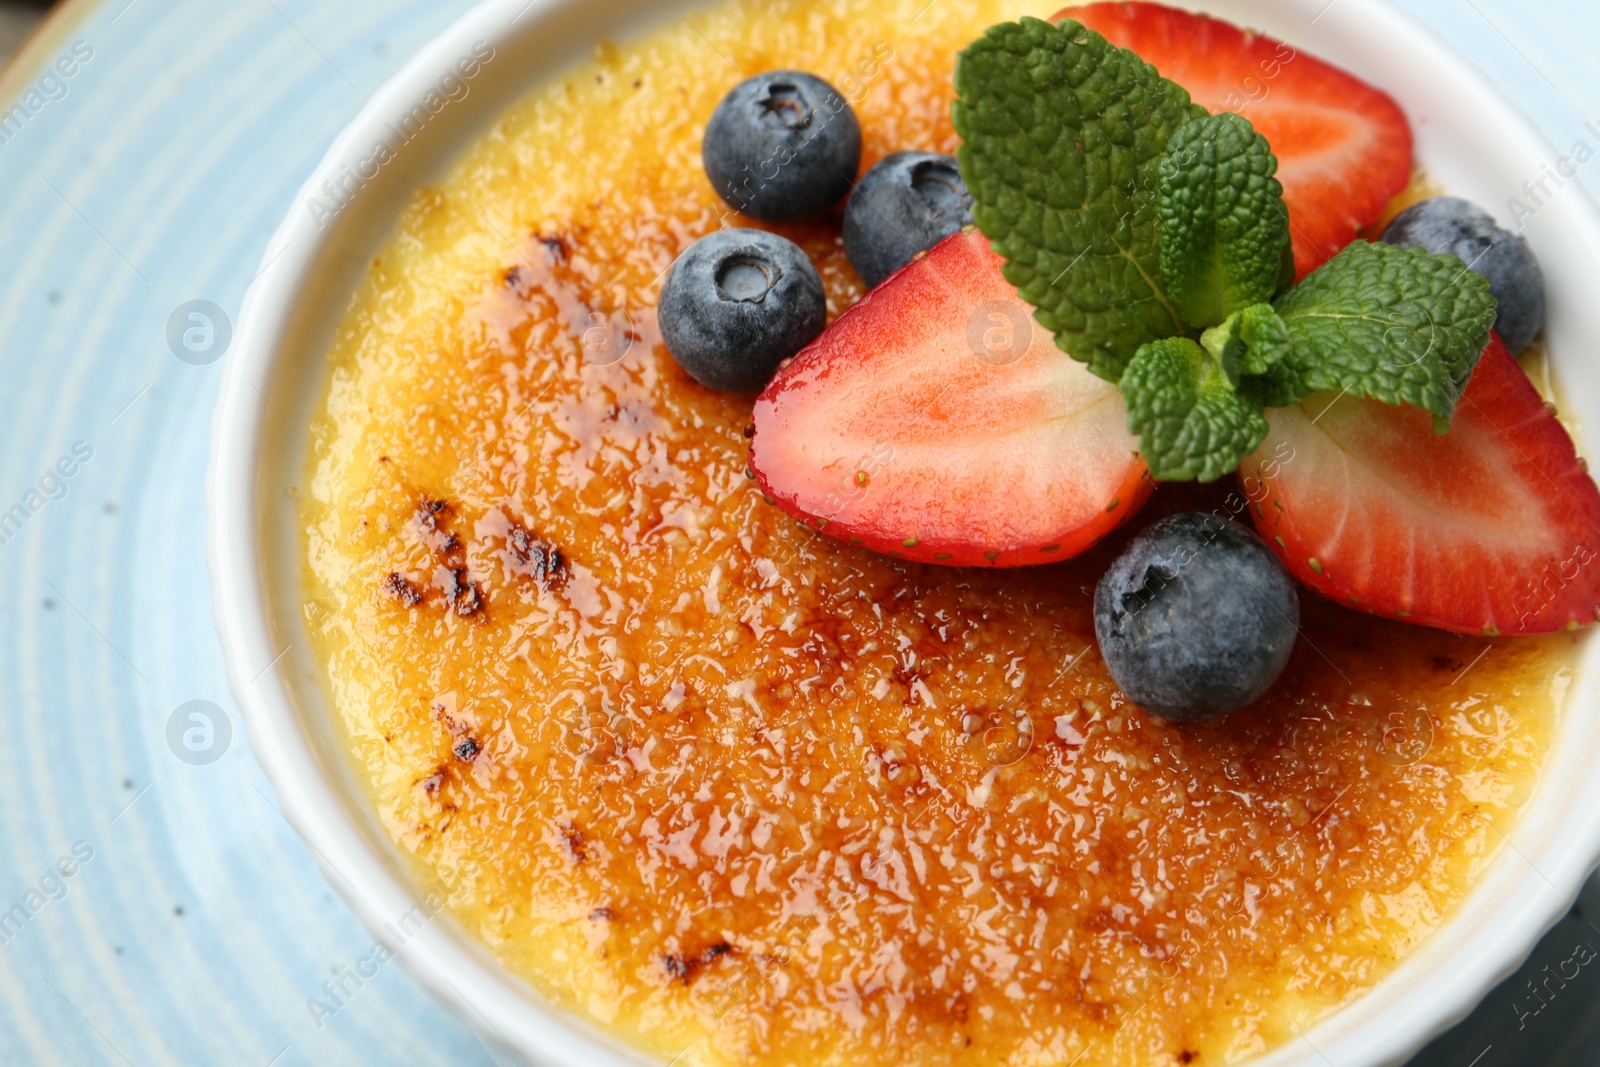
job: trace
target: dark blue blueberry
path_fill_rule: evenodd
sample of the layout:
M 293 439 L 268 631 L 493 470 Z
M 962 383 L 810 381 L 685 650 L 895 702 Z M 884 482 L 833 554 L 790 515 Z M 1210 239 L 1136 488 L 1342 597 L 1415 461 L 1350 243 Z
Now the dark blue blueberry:
M 875 287 L 919 253 L 930 249 L 940 241 L 972 223 L 973 200 L 963 180 L 955 157 L 925 152 L 901 152 L 885 157 L 864 176 L 847 204 L 843 226 L 846 256 L 868 287 Z
M 1501 228 L 1489 214 L 1473 203 L 1452 197 L 1437 197 L 1414 204 L 1395 218 L 1383 235 L 1384 242 L 1401 246 L 1426 248 L 1431 253 L 1456 255 L 1472 269 L 1486 278 L 1500 306 L 1496 330 L 1512 353 L 1522 352 L 1542 331 L 1546 314 L 1545 278 L 1527 241 Z
M 792 356 L 821 333 L 826 323 L 826 300 L 820 274 L 802 249 L 780 236 L 755 229 L 729 229 L 716 232 L 691 245 L 668 270 L 659 300 L 658 321 L 666 346 L 680 366 L 700 383 L 723 392 L 752 393 L 766 386 L 782 360 Z
M 714 188 L 730 206 L 754 219 L 770 223 L 802 221 L 824 213 L 848 194 L 859 169 L 862 139 L 858 119 L 846 99 L 828 83 L 812 75 L 793 71 L 762 73 L 736 87 L 720 102 L 705 131 L 702 153 L 705 168 Z
M 1095 624 L 1100 650 L 1114 680 L 1130 700 L 1155 715 L 1178 721 L 1205 721 L 1251 704 L 1268 690 L 1285 668 L 1296 640 L 1300 610 L 1296 585 L 1279 560 L 1250 529 L 1208 514 L 1179 514 L 1158 522 L 1135 538 L 1101 578 L 1095 595 Z

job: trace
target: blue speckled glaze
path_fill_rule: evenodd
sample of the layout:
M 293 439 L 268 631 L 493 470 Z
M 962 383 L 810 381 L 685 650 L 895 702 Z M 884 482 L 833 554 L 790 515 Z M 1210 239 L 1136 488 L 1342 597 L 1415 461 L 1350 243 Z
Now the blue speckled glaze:
M 183 362 L 167 346 L 168 319 L 181 303 L 208 299 L 232 316 L 301 180 L 366 97 L 418 47 L 468 7 L 466 0 L 74 0 L 6 77 L 6 107 L 33 88 L 40 108 L 0 145 L 0 498 L 0 518 L 20 503 L 27 519 L 0 548 L 0 1065 L 492 1064 L 495 1055 L 392 961 L 358 983 L 349 973 L 368 957 L 373 940 L 337 898 L 275 806 L 233 710 L 211 621 L 203 548 L 202 476 L 219 365 Z M 1560 146 L 1585 138 L 1600 149 L 1600 78 L 1589 56 L 1600 35 L 1600 10 L 1578 0 L 1529 6 L 1515 0 L 1408 0 L 1404 4 L 1490 73 Z M 1584 967 L 1538 1015 L 1528 1017 L 1527 973 L 1511 980 L 1465 1025 L 1422 1055 L 1428 1067 L 1600 1063 L 1600 963 Z M 179 759 L 167 740 L 173 711 L 192 700 L 213 701 L 231 721 L 232 741 L 214 762 Z M 1591 886 L 1592 913 L 1567 920 L 1541 946 L 1531 977 L 1571 959 L 1576 942 L 1600 943 L 1600 894 Z M 69 79 L 39 81 L 47 65 L 88 51 Z M 1600 192 L 1600 163 L 1583 180 Z

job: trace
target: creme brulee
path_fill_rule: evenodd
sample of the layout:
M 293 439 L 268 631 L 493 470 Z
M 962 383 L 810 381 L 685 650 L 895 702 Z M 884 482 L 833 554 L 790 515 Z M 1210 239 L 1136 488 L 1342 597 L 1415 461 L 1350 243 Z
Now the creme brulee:
M 1127 533 L 1083 559 L 1016 573 L 953 571 L 907 564 L 823 539 L 766 504 L 745 471 L 749 400 L 713 394 L 682 374 L 659 343 L 652 310 L 666 266 L 725 215 L 699 164 L 699 132 L 721 95 L 744 76 L 776 67 L 812 70 L 851 96 L 865 132 L 866 166 L 896 149 L 955 150 L 949 112 L 954 54 L 993 22 L 1060 6 L 1011 0 L 739 0 L 679 20 L 632 45 L 613 47 L 513 107 L 435 187 L 419 191 L 339 329 L 304 507 L 308 613 L 355 764 L 385 825 L 463 927 L 542 994 L 663 1058 L 694 1065 L 1231 1064 L 1275 1046 L 1374 984 L 1448 916 L 1497 852 L 1539 776 L 1570 675 L 1577 638 L 1467 639 L 1361 616 L 1304 594 L 1304 632 L 1285 676 L 1260 705 L 1208 726 L 1172 726 L 1128 706 L 1110 681 L 1093 642 L 1092 587 Z M 780 228 L 814 256 L 836 316 L 862 295 L 833 221 Z M 1165 486 L 1132 529 L 1171 511 L 1243 507 L 1232 479 L 1217 489 Z

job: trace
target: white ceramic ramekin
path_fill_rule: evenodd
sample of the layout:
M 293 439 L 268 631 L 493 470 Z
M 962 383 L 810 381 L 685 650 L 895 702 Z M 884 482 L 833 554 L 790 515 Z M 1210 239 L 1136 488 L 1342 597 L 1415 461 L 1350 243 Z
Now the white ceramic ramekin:
M 488 0 L 453 26 L 381 89 L 329 151 L 273 239 L 244 306 L 214 419 L 208 486 L 209 554 L 218 624 L 236 698 L 244 713 L 255 752 L 277 788 L 282 809 L 367 926 L 378 932 L 424 902 L 348 767 L 301 617 L 301 548 L 293 495 L 303 480 L 309 424 L 324 385 L 328 339 L 357 282 L 415 187 L 434 178 L 507 104 L 586 53 L 596 41 L 630 36 L 683 14 L 675 0 Z M 1575 898 L 1600 849 L 1600 647 L 1589 642 L 1541 788 L 1492 867 L 1461 908 L 1379 987 L 1259 1062 L 1261 1066 L 1374 1067 L 1402 1062 L 1506 977 Z M 1261 29 L 1348 68 L 1393 93 L 1414 121 L 1421 163 L 1452 192 L 1484 204 L 1509 223 L 1508 198 L 1528 199 L 1523 183 L 1542 177 L 1563 158 L 1486 79 L 1410 18 L 1377 0 L 1205 0 L 1211 13 Z M 407 939 L 402 956 L 418 977 L 490 1037 L 539 1063 L 588 1067 L 647 1062 L 591 1026 L 564 1015 L 496 967 L 479 945 L 440 915 Z M 1576 182 L 1567 180 L 1525 223 L 1550 284 L 1549 343 L 1566 410 L 1588 427 L 1600 427 L 1600 376 L 1582 369 L 1600 342 L 1600 303 L 1591 294 L 1600 272 L 1600 216 Z

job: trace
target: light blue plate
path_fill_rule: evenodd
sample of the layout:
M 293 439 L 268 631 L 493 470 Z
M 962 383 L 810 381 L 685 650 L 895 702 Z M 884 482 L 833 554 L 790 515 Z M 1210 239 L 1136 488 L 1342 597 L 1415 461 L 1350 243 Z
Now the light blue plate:
M 3 106 L 0 159 L 0 622 L 0 1065 L 492 1064 L 492 1054 L 393 963 L 359 975 L 373 942 L 330 889 L 282 818 L 245 742 L 225 684 L 204 574 L 202 486 L 210 414 L 232 317 L 297 186 L 373 88 L 469 5 L 462 0 L 72 0 L 0 80 Z M 1588 53 L 1600 35 L 1600 10 L 1574 0 L 1532 15 L 1519 0 L 1408 0 L 1406 5 L 1497 78 L 1558 144 L 1600 143 L 1600 79 Z M 1600 960 L 1535 1001 L 1520 975 L 1418 1061 L 1441 1067 L 1600 1063 Z M 1600 929 L 1574 917 L 1549 937 L 1532 966 L 1570 975 L 1578 942 L 1600 948 Z M 1591 884 L 1589 916 L 1600 924 L 1600 890 Z M 1600 189 L 1600 165 L 1583 180 Z

